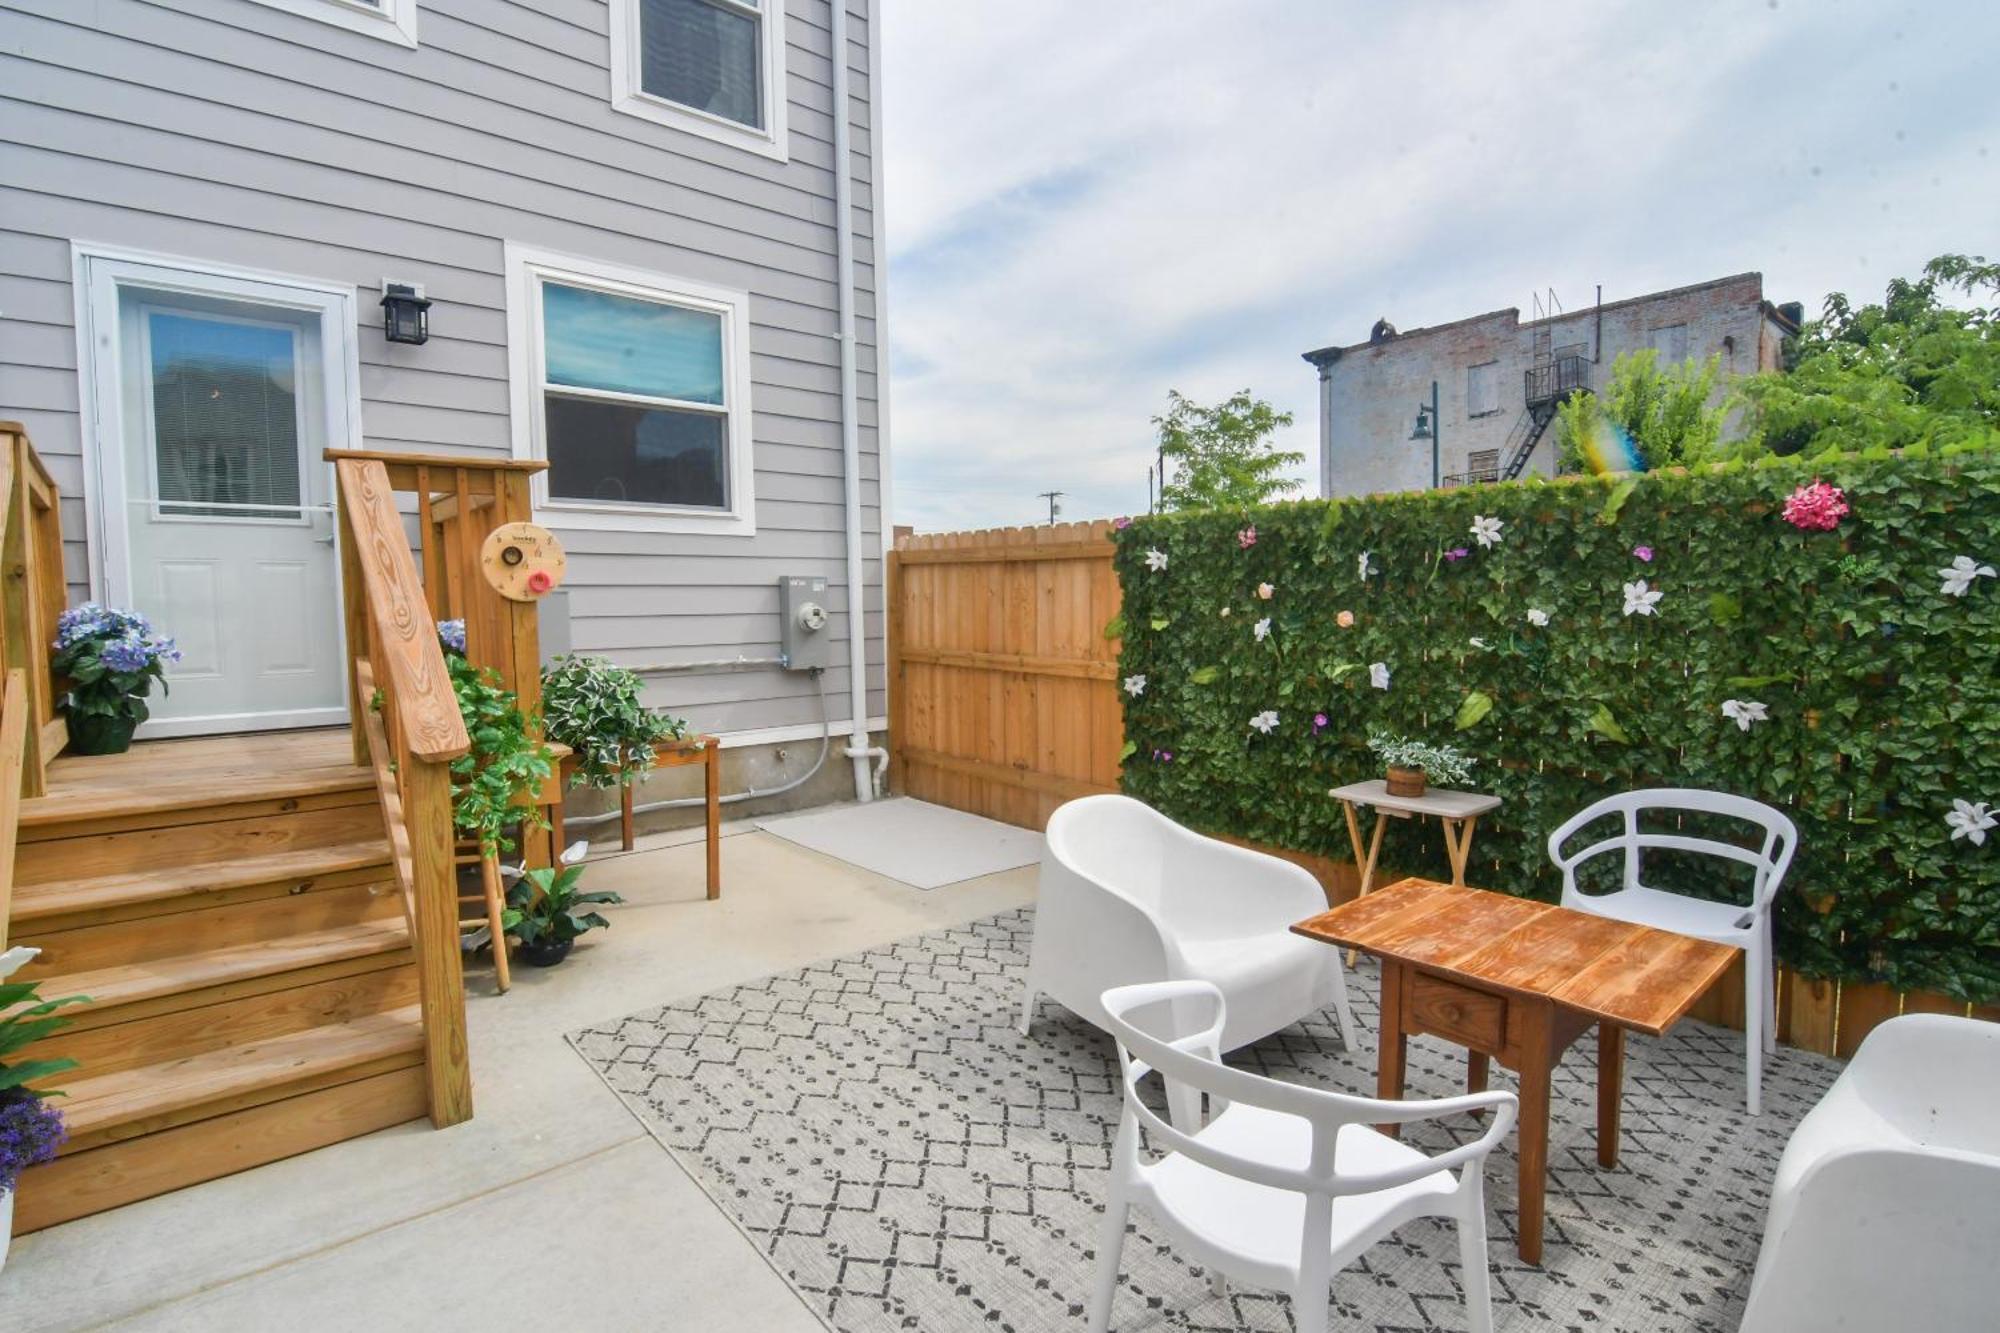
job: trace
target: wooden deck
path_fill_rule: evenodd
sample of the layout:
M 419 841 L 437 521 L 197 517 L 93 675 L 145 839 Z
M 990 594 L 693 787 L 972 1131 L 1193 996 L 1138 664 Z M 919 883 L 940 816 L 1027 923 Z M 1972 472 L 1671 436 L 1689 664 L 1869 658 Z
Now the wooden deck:
M 273 775 L 282 775 L 285 795 L 296 799 L 373 787 L 370 770 L 354 763 L 349 728 L 341 726 L 199 738 L 140 741 L 124 754 L 103 756 L 58 756 L 49 767 L 46 794 L 23 801 L 21 819 L 24 839 L 32 828 L 140 813 L 154 814 L 257 799 L 273 790 Z

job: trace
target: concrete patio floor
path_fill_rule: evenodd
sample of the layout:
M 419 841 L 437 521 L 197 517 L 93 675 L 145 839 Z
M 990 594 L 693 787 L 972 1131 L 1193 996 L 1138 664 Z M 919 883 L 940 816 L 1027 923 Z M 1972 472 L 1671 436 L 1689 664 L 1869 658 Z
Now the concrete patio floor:
M 475 1077 L 475 1119 L 446 1132 L 406 1125 L 16 1240 L 0 1282 L 0 1330 L 232 1330 L 584 1328 L 812 1333 L 823 1326 L 562 1039 L 568 1030 L 1031 902 L 1035 869 L 1030 866 L 924 893 L 741 825 L 724 829 L 722 900 L 703 900 L 703 848 L 687 834 L 664 835 L 595 863 L 588 882 L 626 896 L 611 926 L 552 971 L 516 966 L 514 990 L 497 997 L 484 958 L 468 968 L 469 1022 Z

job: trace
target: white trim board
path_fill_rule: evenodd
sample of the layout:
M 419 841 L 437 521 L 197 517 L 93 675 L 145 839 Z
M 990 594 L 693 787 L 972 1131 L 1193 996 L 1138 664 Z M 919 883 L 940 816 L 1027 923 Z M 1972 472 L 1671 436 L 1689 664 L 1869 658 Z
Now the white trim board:
M 255 3 L 410 48 L 418 47 L 417 30 L 418 0 L 378 0 L 372 4 L 357 0 L 254 0 Z

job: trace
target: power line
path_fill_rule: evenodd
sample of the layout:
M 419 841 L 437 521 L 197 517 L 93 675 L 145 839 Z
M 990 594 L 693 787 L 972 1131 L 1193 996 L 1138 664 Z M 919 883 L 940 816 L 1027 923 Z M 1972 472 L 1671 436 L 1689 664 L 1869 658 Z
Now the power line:
M 1056 490 L 1037 493 L 1038 497 L 1047 499 L 1049 504 L 1049 523 L 1054 526 L 1061 511 L 1058 502 L 1066 493 Z

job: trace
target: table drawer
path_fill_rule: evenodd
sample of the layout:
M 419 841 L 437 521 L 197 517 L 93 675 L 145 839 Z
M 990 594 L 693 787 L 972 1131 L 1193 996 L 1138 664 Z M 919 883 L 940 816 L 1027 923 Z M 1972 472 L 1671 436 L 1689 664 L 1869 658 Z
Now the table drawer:
M 1407 1004 L 1409 1025 L 1476 1050 L 1492 1053 L 1500 1051 L 1505 1045 L 1508 1000 L 1502 995 L 1466 986 L 1438 976 L 1417 972 L 1410 977 Z

